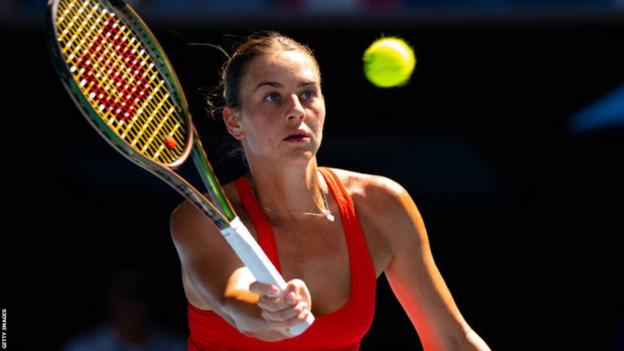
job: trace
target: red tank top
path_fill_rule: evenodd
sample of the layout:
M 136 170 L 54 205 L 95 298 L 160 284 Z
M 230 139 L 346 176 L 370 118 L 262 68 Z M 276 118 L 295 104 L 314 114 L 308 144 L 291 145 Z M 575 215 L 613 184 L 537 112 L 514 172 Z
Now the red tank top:
M 190 333 L 188 344 L 188 351 L 310 351 L 314 350 L 335 351 L 355 351 L 359 349 L 361 340 L 372 324 L 375 307 L 376 285 L 376 275 L 361 226 L 356 213 L 352 199 L 335 174 L 327 168 L 319 168 L 329 188 L 339 207 L 349 255 L 351 282 L 351 290 L 349 300 L 336 311 L 325 315 L 315 316 L 316 320 L 310 328 L 297 337 L 276 342 L 266 342 L 243 335 L 214 312 L 202 310 L 188 303 L 188 316 Z M 277 269 L 281 272 L 273 231 L 268 219 L 258 204 L 247 178 L 243 176 L 234 182 L 240 198 L 255 227 L 258 238 L 258 242 Z

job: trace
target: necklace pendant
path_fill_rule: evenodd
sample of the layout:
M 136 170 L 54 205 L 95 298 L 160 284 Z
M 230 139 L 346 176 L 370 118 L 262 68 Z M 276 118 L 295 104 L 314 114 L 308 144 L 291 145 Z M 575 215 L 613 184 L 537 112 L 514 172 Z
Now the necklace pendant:
M 325 216 L 330 222 L 334 222 L 335 221 L 335 217 L 330 213 L 326 213 Z

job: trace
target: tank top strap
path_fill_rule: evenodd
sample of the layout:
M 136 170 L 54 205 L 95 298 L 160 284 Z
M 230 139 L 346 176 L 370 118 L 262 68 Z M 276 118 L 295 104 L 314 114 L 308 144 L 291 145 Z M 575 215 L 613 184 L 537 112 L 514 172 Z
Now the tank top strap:
M 356 211 L 354 202 L 347 190 L 338 177 L 331 169 L 324 167 L 318 167 L 335 199 L 339 208 L 348 247 L 352 279 L 352 289 L 357 289 L 357 291 L 375 292 L 376 286 L 376 275 L 370 254 L 367 242 Z M 356 294 L 359 298 L 363 298 L 362 294 Z
M 279 260 L 275 239 L 270 222 L 263 211 L 258 204 L 258 201 L 246 175 L 235 180 L 234 184 L 243 205 L 245 209 L 251 218 L 256 231 L 258 243 L 269 258 L 280 274 L 281 272 L 281 266 Z

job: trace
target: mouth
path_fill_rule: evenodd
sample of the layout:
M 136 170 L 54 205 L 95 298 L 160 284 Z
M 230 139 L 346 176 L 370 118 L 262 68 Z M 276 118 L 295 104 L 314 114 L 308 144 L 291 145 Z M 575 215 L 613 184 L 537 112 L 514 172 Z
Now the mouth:
M 301 142 L 306 140 L 310 138 L 308 134 L 302 131 L 298 131 L 290 135 L 283 139 L 284 141 L 293 142 Z

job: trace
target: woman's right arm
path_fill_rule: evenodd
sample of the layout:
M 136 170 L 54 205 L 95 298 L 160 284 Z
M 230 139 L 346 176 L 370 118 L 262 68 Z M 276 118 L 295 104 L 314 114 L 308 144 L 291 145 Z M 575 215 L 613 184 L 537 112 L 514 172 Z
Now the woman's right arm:
M 243 334 L 267 341 L 275 341 L 291 337 L 287 332 L 288 328 L 304 322 L 309 310 L 310 298 L 304 283 L 299 280 L 290 281 L 283 297 L 275 297 L 271 286 L 256 282 L 252 273 L 246 268 L 227 243 L 216 226 L 189 202 L 184 202 L 172 213 L 170 224 L 172 238 L 179 256 L 182 268 L 186 273 L 193 288 L 202 300 L 208 304 L 210 308 Z

